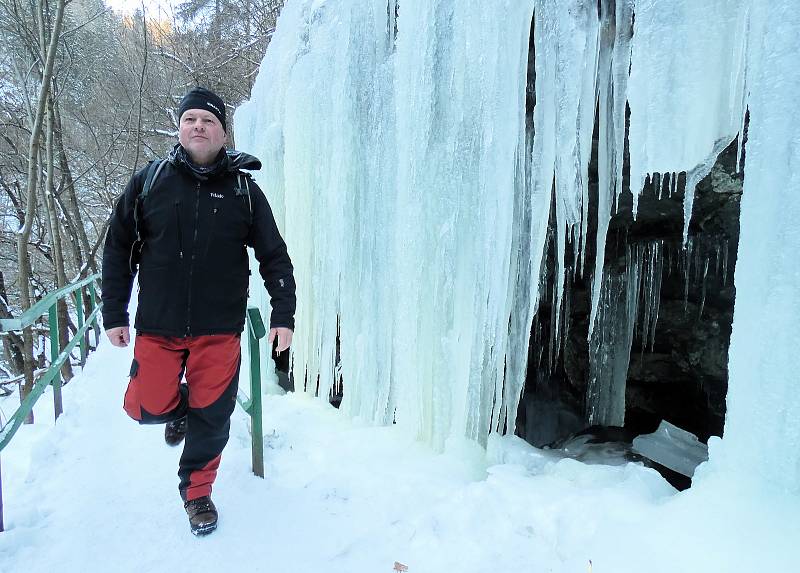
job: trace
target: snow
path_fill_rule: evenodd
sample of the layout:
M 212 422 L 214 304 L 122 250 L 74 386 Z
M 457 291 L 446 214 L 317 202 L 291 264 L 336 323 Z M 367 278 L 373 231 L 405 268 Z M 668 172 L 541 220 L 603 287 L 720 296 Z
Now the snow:
M 756 482 L 723 479 L 701 467 L 694 487 L 678 495 L 655 471 L 633 464 L 615 466 L 589 465 L 529 446 L 519 438 L 493 436 L 486 451 L 468 443 L 441 455 L 395 426 L 375 427 L 303 394 L 265 396 L 265 480 L 251 475 L 247 416 L 237 407 L 213 496 L 221 514 L 218 530 L 205 539 L 192 537 L 177 491 L 177 462 L 180 452 L 163 444 L 163 426 L 139 426 L 125 415 L 121 407 L 131 349 L 115 349 L 105 342 L 90 357 L 85 370 L 64 388 L 65 412 L 56 425 L 49 421 L 47 396 L 38 404 L 39 423 L 23 427 L 2 457 L 6 531 L 0 534 L 0 571 L 63 572 L 234 570 L 313 572 L 391 572 L 395 560 L 408 566 L 410 572 L 550 571 L 567 573 L 593 571 L 672 573 L 679 571 L 789 571 L 793 567 L 800 500 L 781 496 Z

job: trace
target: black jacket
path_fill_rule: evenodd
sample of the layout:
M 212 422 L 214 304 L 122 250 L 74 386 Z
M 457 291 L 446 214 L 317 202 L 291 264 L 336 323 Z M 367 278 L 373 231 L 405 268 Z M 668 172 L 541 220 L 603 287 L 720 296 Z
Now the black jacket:
M 146 177 L 147 167 L 132 178 L 112 214 L 103 254 L 102 277 L 103 322 L 106 329 L 129 324 L 127 308 L 137 267 L 139 275 L 139 303 L 134 327 L 136 331 L 169 336 L 192 336 L 243 331 L 250 273 L 246 246 L 252 247 L 259 262 L 259 270 L 271 298 L 272 311 L 270 326 L 293 328 L 296 302 L 292 263 L 265 196 L 255 182 L 248 180 L 249 194 L 238 192 L 240 168 L 259 169 L 261 163 L 250 155 L 221 153 L 216 164 L 207 171 L 193 165 L 182 148 L 177 145 L 138 208 L 139 228 L 143 243 L 137 244 L 134 211 Z

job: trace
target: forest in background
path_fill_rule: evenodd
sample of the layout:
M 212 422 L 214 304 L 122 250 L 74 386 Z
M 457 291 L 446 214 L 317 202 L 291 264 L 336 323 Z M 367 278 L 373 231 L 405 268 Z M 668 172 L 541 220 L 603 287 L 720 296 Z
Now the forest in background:
M 248 98 L 284 0 L 191 0 L 174 4 L 170 14 L 149 12 L 145 5 L 131 16 L 117 13 L 98 0 L 0 0 L 0 309 L 0 318 L 14 318 L 48 293 L 98 271 L 109 214 L 132 174 L 156 157 L 163 157 L 177 140 L 177 104 L 189 88 L 199 85 L 215 90 L 227 102 L 229 118 L 237 105 Z M 26 331 L 2 333 L 0 360 L 0 395 L 20 390 L 21 400 L 50 363 L 45 347 L 49 329 L 46 317 Z M 76 330 L 73 304 L 62 303 L 58 310 L 61 347 Z M 61 370 L 64 382 L 73 376 L 69 363 Z

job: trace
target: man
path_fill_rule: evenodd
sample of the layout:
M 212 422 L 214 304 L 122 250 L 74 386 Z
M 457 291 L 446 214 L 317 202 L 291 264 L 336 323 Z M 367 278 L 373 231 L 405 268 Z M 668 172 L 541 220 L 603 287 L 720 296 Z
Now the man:
M 217 527 L 217 512 L 210 496 L 224 446 L 228 442 L 231 415 L 235 407 L 240 359 L 240 334 L 244 327 L 249 275 L 246 246 L 253 247 L 263 281 L 271 297 L 270 344 L 277 338 L 277 352 L 285 351 L 292 342 L 296 301 L 292 264 L 264 194 L 242 169 L 260 169 L 261 163 L 253 157 L 239 152 L 226 152 L 226 114 L 224 102 L 210 90 L 193 88 L 179 105 L 179 141 L 167 159 L 134 175 L 112 214 L 103 257 L 103 321 L 110 342 L 121 348 L 130 343 L 128 307 L 135 272 L 139 273 L 139 303 L 134 326 L 137 332 L 129 383 L 123 403 L 126 413 L 141 424 L 166 423 L 165 441 L 173 446 L 186 439 L 179 465 L 179 489 L 194 535 L 207 535 Z M 185 373 L 186 384 L 179 383 Z

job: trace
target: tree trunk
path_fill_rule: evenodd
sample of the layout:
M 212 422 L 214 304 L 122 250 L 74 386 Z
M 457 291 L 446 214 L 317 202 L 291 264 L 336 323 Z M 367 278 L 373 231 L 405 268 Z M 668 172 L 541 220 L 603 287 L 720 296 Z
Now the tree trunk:
M 52 243 L 52 254 L 56 275 L 56 282 L 57 288 L 62 288 L 67 285 L 60 227 L 58 217 L 58 209 L 55 199 L 54 166 L 54 130 L 55 126 L 53 104 L 52 98 L 49 99 L 47 108 L 46 153 L 46 183 L 43 203 L 47 211 L 49 227 Z M 67 299 L 62 299 L 57 302 L 58 329 L 59 349 L 65 348 L 69 341 L 68 327 L 69 321 Z M 67 359 L 61 369 L 61 373 L 65 382 L 70 380 L 73 376 L 71 364 Z
M 3 347 L 7 362 L 11 365 L 11 370 L 14 375 L 22 374 L 24 369 L 23 358 L 23 342 L 21 337 L 13 332 L 8 332 L 3 334 Z M 5 285 L 3 272 L 0 270 L 0 318 L 5 319 L 13 318 L 8 305 L 8 297 Z
M 92 272 L 97 272 L 97 267 L 93 260 L 86 265 L 88 269 L 84 269 L 84 258 L 90 252 L 90 246 L 80 213 L 72 175 L 63 141 L 63 131 L 58 101 L 54 101 L 54 114 L 55 124 L 54 139 L 59 160 L 59 165 L 64 181 L 63 188 L 59 194 L 65 207 L 64 212 L 67 217 L 72 234 L 77 237 L 78 244 L 73 245 L 73 254 L 76 265 L 76 269 L 81 277 L 89 274 L 88 268 L 92 268 Z
M 29 255 L 27 249 L 37 205 L 36 191 L 38 186 L 40 140 L 45 116 L 45 105 L 48 98 L 58 41 L 61 31 L 66 0 L 57 0 L 56 14 L 47 50 L 40 91 L 33 119 L 29 144 L 28 159 L 27 204 L 24 224 L 18 235 L 17 248 L 19 271 L 20 302 L 23 309 L 31 308 L 30 282 L 31 270 Z M 31 392 L 33 385 L 34 362 L 33 353 L 33 341 L 30 327 L 23 329 L 23 342 L 25 382 L 20 393 L 20 399 L 22 400 Z M 40 39 L 44 38 L 43 0 L 39 0 L 40 28 Z M 27 423 L 33 423 L 33 412 L 26 419 Z

